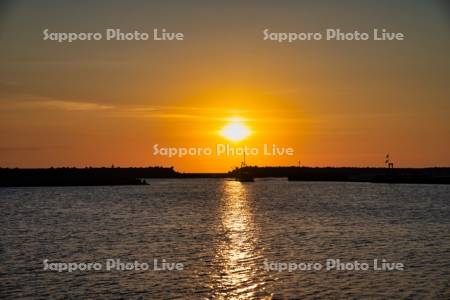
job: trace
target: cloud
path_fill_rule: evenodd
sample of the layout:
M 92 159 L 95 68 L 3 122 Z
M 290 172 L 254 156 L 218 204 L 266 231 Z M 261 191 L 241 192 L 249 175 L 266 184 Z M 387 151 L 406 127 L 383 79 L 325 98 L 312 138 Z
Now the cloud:
M 14 92 L 7 95 L 2 95 L 0 102 L 0 112 L 5 113 L 13 112 L 34 111 L 88 112 L 105 113 L 117 117 L 138 118 L 194 120 L 205 121 L 226 121 L 231 116 L 240 116 L 244 117 L 246 121 L 255 122 L 278 121 L 287 122 L 298 121 L 297 115 L 293 118 L 286 115 L 291 112 L 285 110 L 249 109 L 232 109 L 228 107 L 176 106 L 142 105 L 127 105 L 123 104 L 117 105 L 92 101 L 88 101 L 81 99 L 61 99 L 53 97 Z M 11 90 L 15 90 L 13 85 L 0 82 L 0 86 L 8 87 Z M 283 115 L 283 118 L 274 117 L 274 113 Z
M 52 109 L 70 111 L 92 111 L 111 110 L 115 108 L 114 106 L 88 102 L 80 102 L 60 100 L 46 100 L 44 101 L 38 101 L 31 104 L 37 107 Z
M 58 100 L 50 98 L 38 97 L 24 97 L 19 100 L 12 100 L 2 101 L 0 105 L 0 110 L 6 111 L 41 110 L 50 110 L 73 111 L 96 111 L 113 110 L 116 106 L 100 104 L 92 102 L 77 101 L 65 100 Z

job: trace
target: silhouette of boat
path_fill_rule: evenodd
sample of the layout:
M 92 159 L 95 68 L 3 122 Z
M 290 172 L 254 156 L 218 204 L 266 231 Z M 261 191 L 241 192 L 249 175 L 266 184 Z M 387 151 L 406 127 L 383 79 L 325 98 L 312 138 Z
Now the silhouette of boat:
M 246 167 L 245 156 L 245 150 L 244 152 L 244 159 L 242 163 L 241 161 L 241 166 L 239 170 L 237 172 L 236 180 L 242 182 L 254 182 L 254 178 Z
M 238 172 L 237 177 L 236 175 L 236 180 L 242 182 L 254 182 L 254 178 L 248 171 L 248 170 L 241 168 Z

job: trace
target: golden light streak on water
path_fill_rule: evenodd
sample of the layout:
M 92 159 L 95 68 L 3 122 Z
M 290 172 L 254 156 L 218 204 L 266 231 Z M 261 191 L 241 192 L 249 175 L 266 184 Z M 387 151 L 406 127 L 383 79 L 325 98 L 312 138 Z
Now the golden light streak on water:
M 221 207 L 220 220 L 217 226 L 218 233 L 221 237 L 215 247 L 215 258 L 219 269 L 219 273 L 214 280 L 215 297 L 218 299 L 247 299 L 256 297 L 260 299 L 269 298 L 268 296 L 256 295 L 256 291 L 263 291 L 265 283 L 258 274 L 260 267 L 259 262 L 262 256 L 261 252 L 258 248 L 258 229 L 255 223 L 251 205 L 251 199 L 248 193 L 246 185 L 240 182 L 234 181 L 224 181 L 224 189 Z

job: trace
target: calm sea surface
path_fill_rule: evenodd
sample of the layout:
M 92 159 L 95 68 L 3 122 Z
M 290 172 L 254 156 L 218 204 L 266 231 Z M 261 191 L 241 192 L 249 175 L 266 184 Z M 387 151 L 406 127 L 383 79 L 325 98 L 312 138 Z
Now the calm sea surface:
M 0 299 L 34 298 L 175 299 L 226 299 L 385 298 L 450 299 L 450 186 L 436 185 L 398 185 L 358 183 L 296 182 L 274 179 L 260 180 L 253 183 L 244 183 L 220 179 L 150 180 L 149 186 L 17 188 L 0 189 Z M 405 271 L 359 271 L 341 270 L 281 271 L 268 269 L 263 262 L 284 263 L 317 262 L 325 265 L 327 259 L 339 259 L 344 262 L 368 262 L 372 267 L 374 258 L 403 263 Z M 105 260 L 110 258 L 128 262 L 149 262 L 153 268 L 153 260 L 183 263 L 183 271 L 132 270 L 126 271 L 105 270 Z M 103 270 L 64 272 L 44 270 L 44 259 L 54 262 L 101 262 Z

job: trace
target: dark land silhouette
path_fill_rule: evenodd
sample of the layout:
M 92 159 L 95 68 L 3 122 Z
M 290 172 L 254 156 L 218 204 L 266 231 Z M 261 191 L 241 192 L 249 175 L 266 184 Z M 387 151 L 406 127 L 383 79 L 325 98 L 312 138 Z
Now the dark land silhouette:
M 0 186 L 86 186 L 109 185 L 134 185 L 147 184 L 143 178 L 168 178 L 175 177 L 177 173 L 171 168 L 154 167 L 144 168 L 58 168 L 36 169 L 16 169 L 0 168 Z
M 342 168 L 328 167 L 268 167 L 246 166 L 242 168 L 237 168 L 227 173 L 182 173 L 175 171 L 173 167 L 168 168 L 162 167 L 147 167 L 125 168 L 118 167 L 102 168 L 57 168 L 35 169 L 0 168 L 0 187 L 43 186 L 86 186 L 109 185 L 137 185 L 148 184 L 144 179 L 151 178 L 237 178 L 243 171 L 253 178 L 276 177 L 285 177 L 292 181 L 327 181 L 350 182 L 397 183 L 426 184 L 450 184 L 450 168 L 356 168 L 346 167 Z
M 254 177 L 286 177 L 292 181 L 327 181 L 350 182 L 396 183 L 434 184 L 450 184 L 450 168 L 372 168 L 368 167 L 364 168 L 346 167 L 255 167 L 248 166 L 246 171 Z M 230 173 L 237 174 L 240 170 L 237 168 Z

